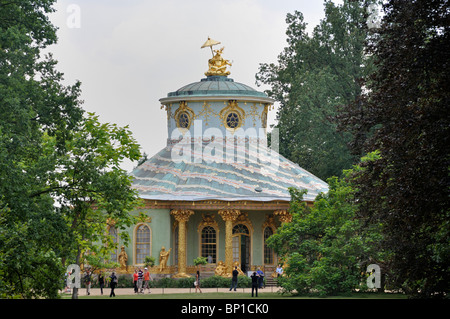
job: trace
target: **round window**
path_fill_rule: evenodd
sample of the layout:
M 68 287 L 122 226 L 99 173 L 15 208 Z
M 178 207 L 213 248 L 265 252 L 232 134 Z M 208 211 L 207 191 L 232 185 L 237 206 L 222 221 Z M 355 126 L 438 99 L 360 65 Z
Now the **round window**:
M 231 112 L 227 115 L 226 120 L 226 124 L 228 128 L 234 129 L 238 127 L 239 126 L 239 122 L 240 120 L 238 114 L 234 112 Z
M 190 122 L 189 115 L 185 112 L 181 112 L 179 115 L 178 120 L 178 124 L 180 128 L 188 128 L 189 126 L 189 120 Z

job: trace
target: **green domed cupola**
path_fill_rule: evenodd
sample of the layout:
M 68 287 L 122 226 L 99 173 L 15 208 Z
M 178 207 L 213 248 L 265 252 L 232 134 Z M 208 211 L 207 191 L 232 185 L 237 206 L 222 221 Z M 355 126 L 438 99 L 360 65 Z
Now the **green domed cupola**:
M 178 139 L 180 132 L 184 135 L 189 132 L 190 136 L 198 135 L 209 136 L 213 132 L 216 136 L 219 131 L 222 136 L 233 134 L 242 129 L 246 135 L 265 139 L 265 129 L 267 125 L 267 114 L 274 101 L 265 94 L 254 89 L 247 85 L 235 81 L 227 76 L 231 73 L 225 69 L 232 63 L 222 57 L 223 49 L 214 50 L 213 57 L 208 61 L 209 69 L 205 73 L 206 77 L 196 82 L 191 83 L 167 94 L 168 96 L 159 100 L 167 112 L 169 142 Z M 202 47 L 211 47 L 221 42 L 209 39 Z M 194 130 L 194 121 L 197 125 Z M 216 129 L 214 133 L 212 127 Z

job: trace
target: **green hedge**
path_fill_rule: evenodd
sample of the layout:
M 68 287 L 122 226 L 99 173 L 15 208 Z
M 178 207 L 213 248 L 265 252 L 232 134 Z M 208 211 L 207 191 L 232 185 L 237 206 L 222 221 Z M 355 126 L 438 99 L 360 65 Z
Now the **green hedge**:
M 193 288 L 195 279 L 193 276 L 188 278 L 182 278 L 178 279 L 172 278 L 165 278 L 154 280 L 149 282 L 151 288 Z M 200 280 L 200 288 L 229 288 L 231 284 L 231 278 L 226 278 L 219 276 L 214 276 L 207 278 Z M 118 279 L 118 284 L 117 288 L 134 288 L 132 276 L 127 275 L 120 275 Z M 251 278 L 244 276 L 239 276 L 237 288 L 247 288 L 251 287 Z M 91 287 L 95 288 L 99 287 L 96 276 L 94 276 L 93 281 Z M 82 286 L 84 289 L 84 282 L 82 282 Z M 105 285 L 108 287 L 110 285 Z

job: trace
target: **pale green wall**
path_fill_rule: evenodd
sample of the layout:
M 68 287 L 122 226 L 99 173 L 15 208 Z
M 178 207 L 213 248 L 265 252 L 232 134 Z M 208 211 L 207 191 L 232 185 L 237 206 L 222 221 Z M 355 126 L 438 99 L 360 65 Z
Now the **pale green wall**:
M 259 211 L 247 211 L 248 216 L 252 223 L 253 228 L 252 245 L 252 265 L 263 265 L 263 233 L 262 226 L 266 219 L 266 215 L 269 215 L 269 212 Z M 187 227 L 188 230 L 187 239 L 188 250 L 187 255 L 187 265 L 193 265 L 193 260 L 199 256 L 199 234 L 197 231 L 197 227 L 202 219 L 202 212 L 195 212 L 195 214 L 190 217 Z M 204 211 L 203 213 L 209 213 L 214 215 L 219 227 L 219 249 L 218 260 L 225 261 L 225 223 L 216 211 Z
M 136 215 L 142 212 L 152 219 L 151 223 L 146 223 L 151 227 L 152 245 L 152 255 L 156 260 L 156 265 L 158 265 L 159 254 L 162 246 L 167 249 L 172 248 L 172 252 L 167 265 L 172 265 L 174 261 L 174 248 L 172 229 L 174 219 L 170 214 L 170 209 L 141 209 L 132 213 Z M 202 213 L 206 214 L 208 213 L 214 215 L 219 226 L 218 241 L 219 245 L 218 260 L 225 261 L 225 223 L 216 211 L 196 211 L 189 219 L 187 226 L 187 265 L 193 265 L 193 260 L 199 256 L 199 235 L 197 228 L 202 219 Z M 260 211 L 247 211 L 248 216 L 252 223 L 253 229 L 251 245 L 252 255 L 252 265 L 263 265 L 263 231 L 262 226 L 270 212 Z M 134 261 L 133 257 L 134 253 L 133 249 L 135 241 L 134 235 L 136 224 L 126 230 L 130 236 L 130 243 L 126 250 L 129 257 L 128 265 L 132 265 Z
M 152 243 L 151 248 L 151 256 L 155 257 L 156 264 L 158 264 L 159 255 L 162 245 L 168 250 L 171 246 L 171 228 L 170 209 L 141 209 L 131 213 L 137 216 L 141 212 L 151 218 L 151 222 L 144 222 L 151 228 L 151 239 Z M 125 249 L 128 255 L 128 265 L 134 264 L 134 255 L 135 233 L 136 225 L 134 225 L 124 230 L 127 231 L 130 237 L 129 245 Z M 120 249 L 121 244 L 119 246 L 119 253 Z M 170 265 L 170 260 L 167 264 Z

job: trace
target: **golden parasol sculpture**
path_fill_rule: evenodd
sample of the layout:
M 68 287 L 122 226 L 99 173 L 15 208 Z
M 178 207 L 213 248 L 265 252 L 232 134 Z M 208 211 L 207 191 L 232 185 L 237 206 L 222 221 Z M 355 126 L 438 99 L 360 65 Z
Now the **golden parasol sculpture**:
M 214 55 L 213 51 L 212 46 L 216 45 L 221 44 L 221 42 L 214 40 L 209 37 L 208 36 L 208 40 L 201 46 L 201 48 L 210 47 L 211 49 L 212 54 L 214 57 Z
M 221 42 L 211 39 L 209 36 L 208 39 L 200 48 L 210 47 L 212 54 L 212 58 L 208 60 L 208 64 L 209 68 L 205 75 L 210 76 L 226 76 L 230 74 L 230 72 L 226 70 L 227 66 L 231 66 L 233 64 L 229 62 L 231 61 L 225 59 L 221 56 L 223 52 L 224 48 L 223 46 L 220 50 L 213 50 L 213 46 L 221 43 Z

